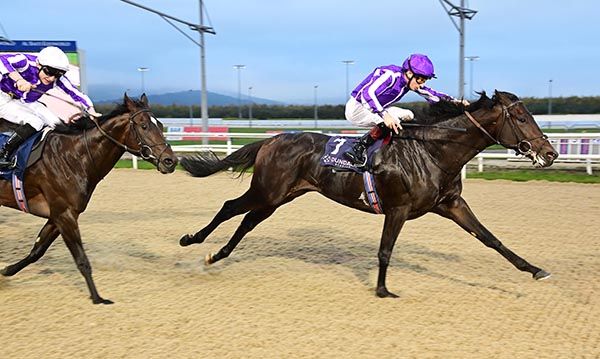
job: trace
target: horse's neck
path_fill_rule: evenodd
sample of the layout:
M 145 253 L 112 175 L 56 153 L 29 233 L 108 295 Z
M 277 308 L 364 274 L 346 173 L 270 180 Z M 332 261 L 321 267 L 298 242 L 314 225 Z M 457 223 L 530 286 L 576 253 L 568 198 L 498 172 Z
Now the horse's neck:
M 124 153 L 124 149 L 117 145 L 107 137 L 102 134 L 98 128 L 94 128 L 80 137 L 81 143 L 80 149 L 81 155 L 89 160 L 89 171 L 95 172 L 100 179 L 107 175 Z M 115 118 L 101 124 L 103 131 L 110 135 L 117 141 L 121 143 L 125 143 L 125 137 L 128 133 L 125 130 L 126 122 Z
M 487 135 L 467 118 L 466 114 L 460 116 L 441 123 L 449 127 L 465 128 L 467 132 L 460 132 L 450 133 L 446 139 L 442 140 L 424 141 L 424 146 L 438 167 L 440 167 L 443 171 L 452 174 L 458 174 L 464 166 L 479 153 L 492 144 L 494 143 Z M 494 122 L 498 115 L 495 111 L 478 110 L 471 114 L 489 134 Z

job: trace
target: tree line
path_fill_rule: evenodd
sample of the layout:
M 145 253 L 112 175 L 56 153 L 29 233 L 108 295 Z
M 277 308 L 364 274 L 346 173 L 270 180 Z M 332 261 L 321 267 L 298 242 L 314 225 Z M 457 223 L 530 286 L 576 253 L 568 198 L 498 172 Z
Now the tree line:
M 314 105 L 271 105 L 253 104 L 251 110 L 253 119 L 303 119 L 314 118 Z M 575 97 L 559 97 L 551 99 L 551 114 L 600 114 L 600 96 L 592 97 Z M 200 106 L 170 105 L 151 105 L 152 111 L 158 118 L 179 118 L 200 117 Z M 550 100 L 547 98 L 522 98 L 523 103 L 535 115 L 548 114 Z M 209 106 L 208 113 L 210 118 L 238 118 L 238 105 L 229 105 L 227 106 Z M 318 106 L 318 119 L 344 119 L 344 105 L 324 105 Z M 414 102 L 400 103 L 397 105 L 414 111 L 422 109 L 428 104 L 424 102 Z M 98 112 L 108 113 L 114 106 L 110 104 L 97 105 Z M 242 118 L 249 118 L 249 107 L 246 103 L 242 108 Z

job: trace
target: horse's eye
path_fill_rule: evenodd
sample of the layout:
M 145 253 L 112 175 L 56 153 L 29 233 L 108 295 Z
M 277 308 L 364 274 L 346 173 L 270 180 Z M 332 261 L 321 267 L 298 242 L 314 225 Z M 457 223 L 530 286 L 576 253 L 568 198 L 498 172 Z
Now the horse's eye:
M 146 130 L 148 127 L 146 123 L 142 123 L 141 126 L 142 129 Z
M 527 120 L 521 117 L 518 117 L 517 120 L 522 123 L 525 123 L 526 121 Z

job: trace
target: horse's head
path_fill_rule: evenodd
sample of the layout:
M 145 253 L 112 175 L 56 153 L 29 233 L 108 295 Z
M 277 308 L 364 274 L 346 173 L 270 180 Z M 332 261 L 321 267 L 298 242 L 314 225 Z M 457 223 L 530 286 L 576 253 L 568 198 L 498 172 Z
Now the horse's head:
M 167 142 L 163 133 L 163 125 L 152 113 L 149 108 L 147 98 L 145 94 L 141 96 L 140 101 L 135 101 L 131 99 L 125 93 L 124 98 L 124 103 L 128 110 L 129 126 L 129 133 L 126 137 L 124 145 L 127 146 L 127 150 L 133 154 L 139 156 L 155 165 L 161 173 L 170 173 L 174 171 L 178 161 L 176 156 Z
M 559 156 L 535 121 L 532 115 L 518 97 L 513 94 L 506 92 L 495 91 L 495 94 L 493 98 L 494 106 L 499 106 L 501 111 L 500 119 L 496 122 L 495 137 L 498 143 L 517 152 L 531 159 L 533 164 L 540 167 L 547 167 L 553 164 L 553 161 Z

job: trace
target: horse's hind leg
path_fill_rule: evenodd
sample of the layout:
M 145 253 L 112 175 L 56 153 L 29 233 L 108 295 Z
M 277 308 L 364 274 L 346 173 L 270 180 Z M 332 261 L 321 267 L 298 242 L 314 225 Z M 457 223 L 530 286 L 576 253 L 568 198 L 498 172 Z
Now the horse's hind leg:
M 236 199 L 226 201 L 218 213 L 208 225 L 193 235 L 187 234 L 180 239 L 180 246 L 187 246 L 196 243 L 203 243 L 207 236 L 211 233 L 222 223 L 230 219 L 235 216 L 248 212 L 257 205 L 259 205 L 259 201 L 254 194 L 252 188 Z
M 10 276 L 14 275 L 30 264 L 35 262 L 41 258 L 49 247 L 58 236 L 60 233 L 55 225 L 49 220 L 40 231 L 31 251 L 26 257 L 14 264 L 8 266 L 1 270 L 0 273 L 5 276 Z
M 228 257 L 243 237 L 260 223 L 272 215 L 278 206 L 271 207 L 265 208 L 250 211 L 244 218 L 242 222 L 232 237 L 225 246 L 220 249 L 216 254 L 208 254 L 205 259 L 205 263 L 208 265 L 216 262 L 224 258 Z

